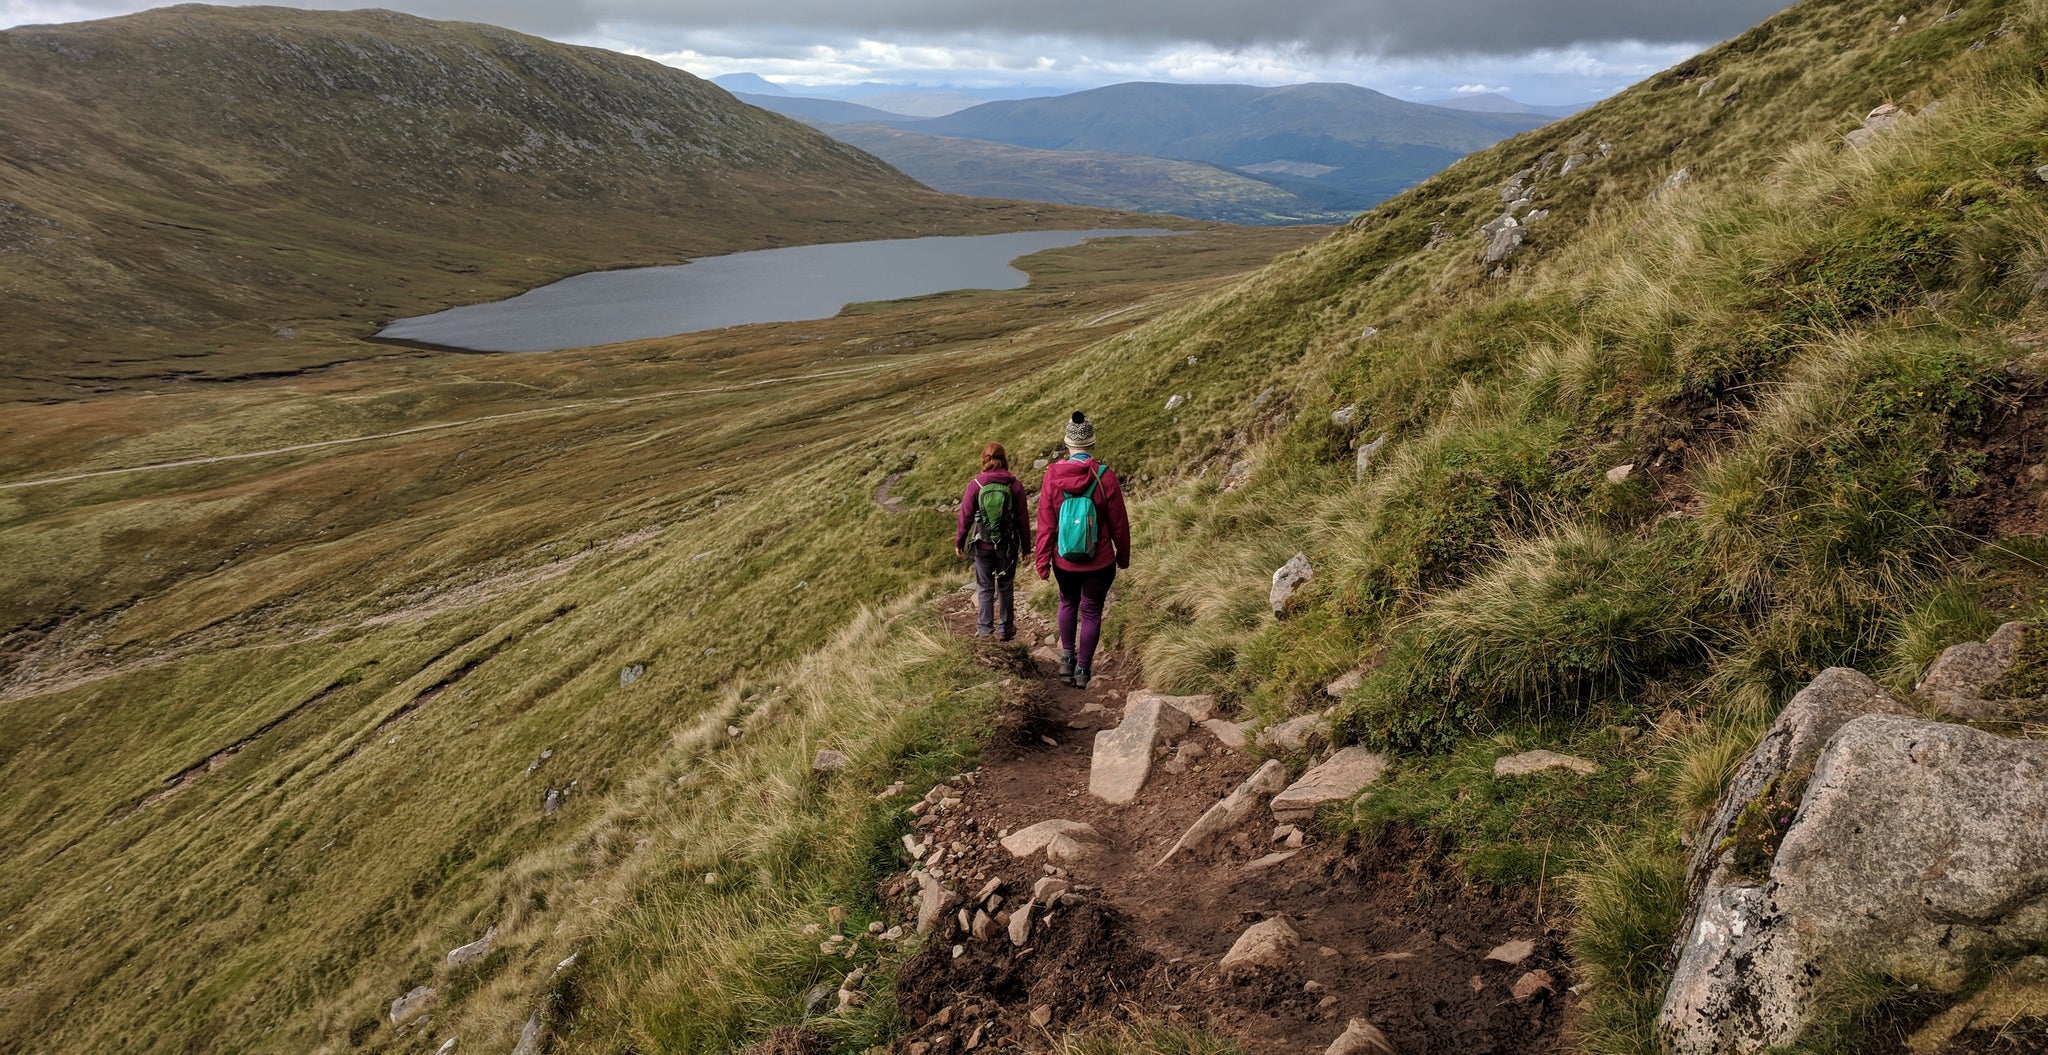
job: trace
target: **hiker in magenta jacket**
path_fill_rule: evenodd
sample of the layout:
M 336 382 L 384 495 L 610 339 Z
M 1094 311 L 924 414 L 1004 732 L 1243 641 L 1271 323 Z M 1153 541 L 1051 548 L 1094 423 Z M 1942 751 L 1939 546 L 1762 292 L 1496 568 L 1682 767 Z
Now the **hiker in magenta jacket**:
M 1027 498 L 1023 485 L 1008 471 L 1006 451 L 1002 444 L 991 442 L 982 449 L 981 472 L 968 483 L 961 501 L 955 545 L 956 556 L 973 556 L 978 592 L 977 637 L 999 633 L 1002 641 L 1014 639 L 1014 578 L 1021 551 L 1031 535 L 1025 507 Z M 976 530 L 982 488 L 989 485 L 1008 486 L 1010 495 L 1007 531 L 1000 547 L 983 540 L 985 532 Z
M 1077 410 L 1065 428 L 1065 440 L 1071 455 L 1050 465 L 1043 479 L 1037 513 L 1036 566 L 1040 578 L 1055 577 L 1060 593 L 1058 623 L 1061 645 L 1060 678 L 1079 689 L 1087 687 L 1100 634 L 1103 610 L 1118 569 L 1130 566 L 1130 527 L 1117 474 L 1095 460 L 1091 452 L 1095 441 L 1094 426 Z M 1086 493 L 1094 482 L 1093 501 L 1097 504 L 1099 532 L 1093 559 L 1072 562 L 1056 554 L 1060 505 L 1067 496 Z

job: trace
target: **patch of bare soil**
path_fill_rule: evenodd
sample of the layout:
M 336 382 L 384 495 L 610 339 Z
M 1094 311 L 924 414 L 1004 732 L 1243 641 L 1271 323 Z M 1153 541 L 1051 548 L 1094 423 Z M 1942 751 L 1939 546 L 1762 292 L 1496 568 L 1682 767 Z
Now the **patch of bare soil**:
M 1099 657 L 1096 681 L 1084 692 L 1058 683 L 1040 645 L 1037 672 L 1011 685 L 1003 730 L 973 777 L 920 809 L 914 835 L 928 854 L 921 865 L 959 899 L 897 980 L 903 1055 L 1043 1047 L 1057 1035 L 1118 1017 L 1192 1022 L 1234 1038 L 1255 1054 L 1321 1050 L 1356 1016 L 1372 1020 L 1402 1053 L 1541 1053 L 1563 1050 L 1571 980 L 1560 928 L 1540 924 L 1531 894 L 1484 892 L 1447 873 L 1429 846 L 1399 831 L 1371 847 L 1341 845 L 1314 831 L 1302 851 L 1272 864 L 1274 821 L 1266 808 L 1210 848 L 1156 864 L 1187 827 L 1256 768 L 1251 754 L 1227 749 L 1198 725 L 1159 761 L 1135 803 L 1114 807 L 1087 793 L 1094 734 L 1119 722 L 1123 698 L 1137 687 L 1119 656 Z M 1052 818 L 1085 822 L 1102 834 L 1108 848 L 1059 869 L 1041 854 L 1018 861 L 999 845 L 1000 836 Z M 1283 918 L 1302 939 L 1277 967 L 1227 977 L 1218 962 L 1250 924 Z M 980 645 L 985 663 L 1012 667 L 1050 628 L 1042 617 L 1020 614 L 1020 643 Z M 1047 911 L 1041 899 L 1021 945 L 1008 932 L 1015 912 L 1048 876 L 1072 884 Z M 972 593 L 944 602 L 953 632 L 972 636 Z M 1519 940 L 1534 946 L 1518 964 L 1487 959 L 1489 951 Z M 907 874 L 886 885 L 884 894 L 916 904 L 918 883 Z M 974 900 L 994 881 L 994 899 Z
M 1951 502 L 1950 511 L 1956 527 L 1977 538 L 2048 535 L 2048 387 L 2039 382 L 2032 382 L 2010 394 L 1988 414 L 1982 431 L 1966 445 L 1982 449 L 1982 462 L 1972 467 L 1982 482 L 1974 492 Z

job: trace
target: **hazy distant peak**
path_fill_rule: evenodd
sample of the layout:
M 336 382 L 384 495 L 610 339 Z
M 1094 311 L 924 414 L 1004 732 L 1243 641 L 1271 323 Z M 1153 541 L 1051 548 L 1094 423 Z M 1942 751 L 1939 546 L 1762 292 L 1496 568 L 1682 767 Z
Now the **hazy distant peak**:
M 782 86 L 751 72 L 742 72 L 716 76 L 710 80 L 730 92 L 760 95 L 794 95 Z

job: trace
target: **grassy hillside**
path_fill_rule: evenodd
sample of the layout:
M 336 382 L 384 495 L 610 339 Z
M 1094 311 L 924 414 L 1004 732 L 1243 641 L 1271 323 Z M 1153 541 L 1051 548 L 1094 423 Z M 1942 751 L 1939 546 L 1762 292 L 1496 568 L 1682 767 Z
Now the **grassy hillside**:
M 360 340 L 391 319 L 503 296 L 573 272 L 808 241 L 1098 224 L 1104 217 L 941 197 L 830 137 L 748 106 L 686 73 L 648 61 L 545 41 L 489 26 L 431 22 L 379 10 L 347 13 L 190 5 L 97 22 L 0 31 L 0 184 L 0 288 L 8 305 L 0 324 L 0 397 L 50 397 L 142 382 L 263 375 L 364 355 Z
M 985 140 L 926 135 L 905 129 L 866 125 L 826 125 L 826 132 L 878 157 L 928 186 L 953 194 L 1034 200 L 1153 213 L 1166 213 L 1219 222 L 1259 225 L 1287 223 L 1342 223 L 1354 217 L 1356 210 L 1329 210 L 1267 182 L 1206 164 L 1135 155 L 1069 150 L 1037 150 Z
M 539 357 L 376 362 L 285 381 L 24 409 L 0 440 L 0 558 L 30 600 L 9 611 L 0 823 L 0 1048 L 37 1051 L 358 1050 L 508 1049 L 529 1020 L 566 1052 L 733 1051 L 800 1021 L 855 1051 L 895 1035 L 886 986 L 904 953 L 864 939 L 830 952 L 802 928 L 845 906 L 856 931 L 889 909 L 875 895 L 907 818 L 874 795 L 898 779 L 919 791 L 971 760 L 1006 689 L 943 635 L 925 601 L 963 581 L 947 552 L 951 499 L 982 441 L 1004 440 L 1020 463 L 1051 451 L 1066 412 L 1087 408 L 1131 491 L 1139 552 L 1109 621 L 1154 688 L 1217 693 L 1227 711 L 1260 719 L 1332 708 L 1340 736 L 1393 751 L 1394 774 L 1371 798 L 1322 815 L 1318 831 L 1359 851 L 1417 844 L 1414 897 L 1443 882 L 1541 892 L 1572 904 L 1581 1046 L 1646 1053 L 1674 914 L 1680 838 L 1759 725 L 1817 668 L 1851 662 L 1895 679 L 2007 615 L 2048 615 L 2034 432 L 2042 412 L 2048 165 L 2048 21 L 2034 4 L 1814 1 L 1576 117 L 1481 152 L 1310 247 L 1216 234 L 1048 253 L 1026 293 L 944 296 L 825 321 Z M 441 425 L 361 444 L 26 487 L 32 478 Z M 1525 746 L 1572 751 L 1599 763 L 1592 778 L 1494 779 L 1491 758 Z M 870 1001 L 849 1015 L 807 1016 L 806 993 L 870 965 Z M 1266 609 L 1269 572 L 1302 550 L 1317 574 L 1285 621 Z M 393 1029 L 383 1008 L 429 982 L 443 995 L 431 1028 Z M 1910 116 L 1857 149 L 1842 140 L 1885 101 Z M 844 779 L 816 782 L 807 763 L 821 745 L 852 754 Z M 1490 225 L 1512 201 L 1522 242 L 1492 261 Z M 443 954 L 497 926 L 497 951 L 456 968 Z M 1362 684 L 1339 701 L 1324 686 L 1355 669 Z M 1354 448 L 1389 437 L 1361 475 Z M 1838 1051 L 1870 1050 L 1845 1021 Z M 1286 248 L 1249 278 L 1219 277 Z M 873 501 L 887 480 L 905 514 Z

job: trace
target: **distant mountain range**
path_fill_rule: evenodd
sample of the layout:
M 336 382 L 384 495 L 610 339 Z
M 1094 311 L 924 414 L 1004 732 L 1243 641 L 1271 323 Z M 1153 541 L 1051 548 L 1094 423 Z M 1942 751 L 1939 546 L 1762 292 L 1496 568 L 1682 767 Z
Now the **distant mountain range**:
M 1277 87 L 1128 83 L 1053 97 L 989 102 L 925 120 L 852 102 L 743 92 L 741 100 L 806 121 L 875 155 L 934 188 L 962 194 L 994 194 L 1054 202 L 1120 203 L 1124 207 L 1216 220 L 1263 223 L 1341 222 L 1439 171 L 1463 155 L 1551 121 L 1552 115 L 1499 96 L 1465 96 L 1457 107 L 1416 104 L 1349 84 L 1312 84 Z M 1087 154 L 1086 163 L 1062 163 L 1061 153 Z
M 1427 105 L 1474 112 L 1532 114 L 1559 118 L 1569 116 L 1591 106 L 1592 102 L 1562 105 L 1545 105 L 1524 103 L 1501 93 L 1469 93 L 1428 101 Z

